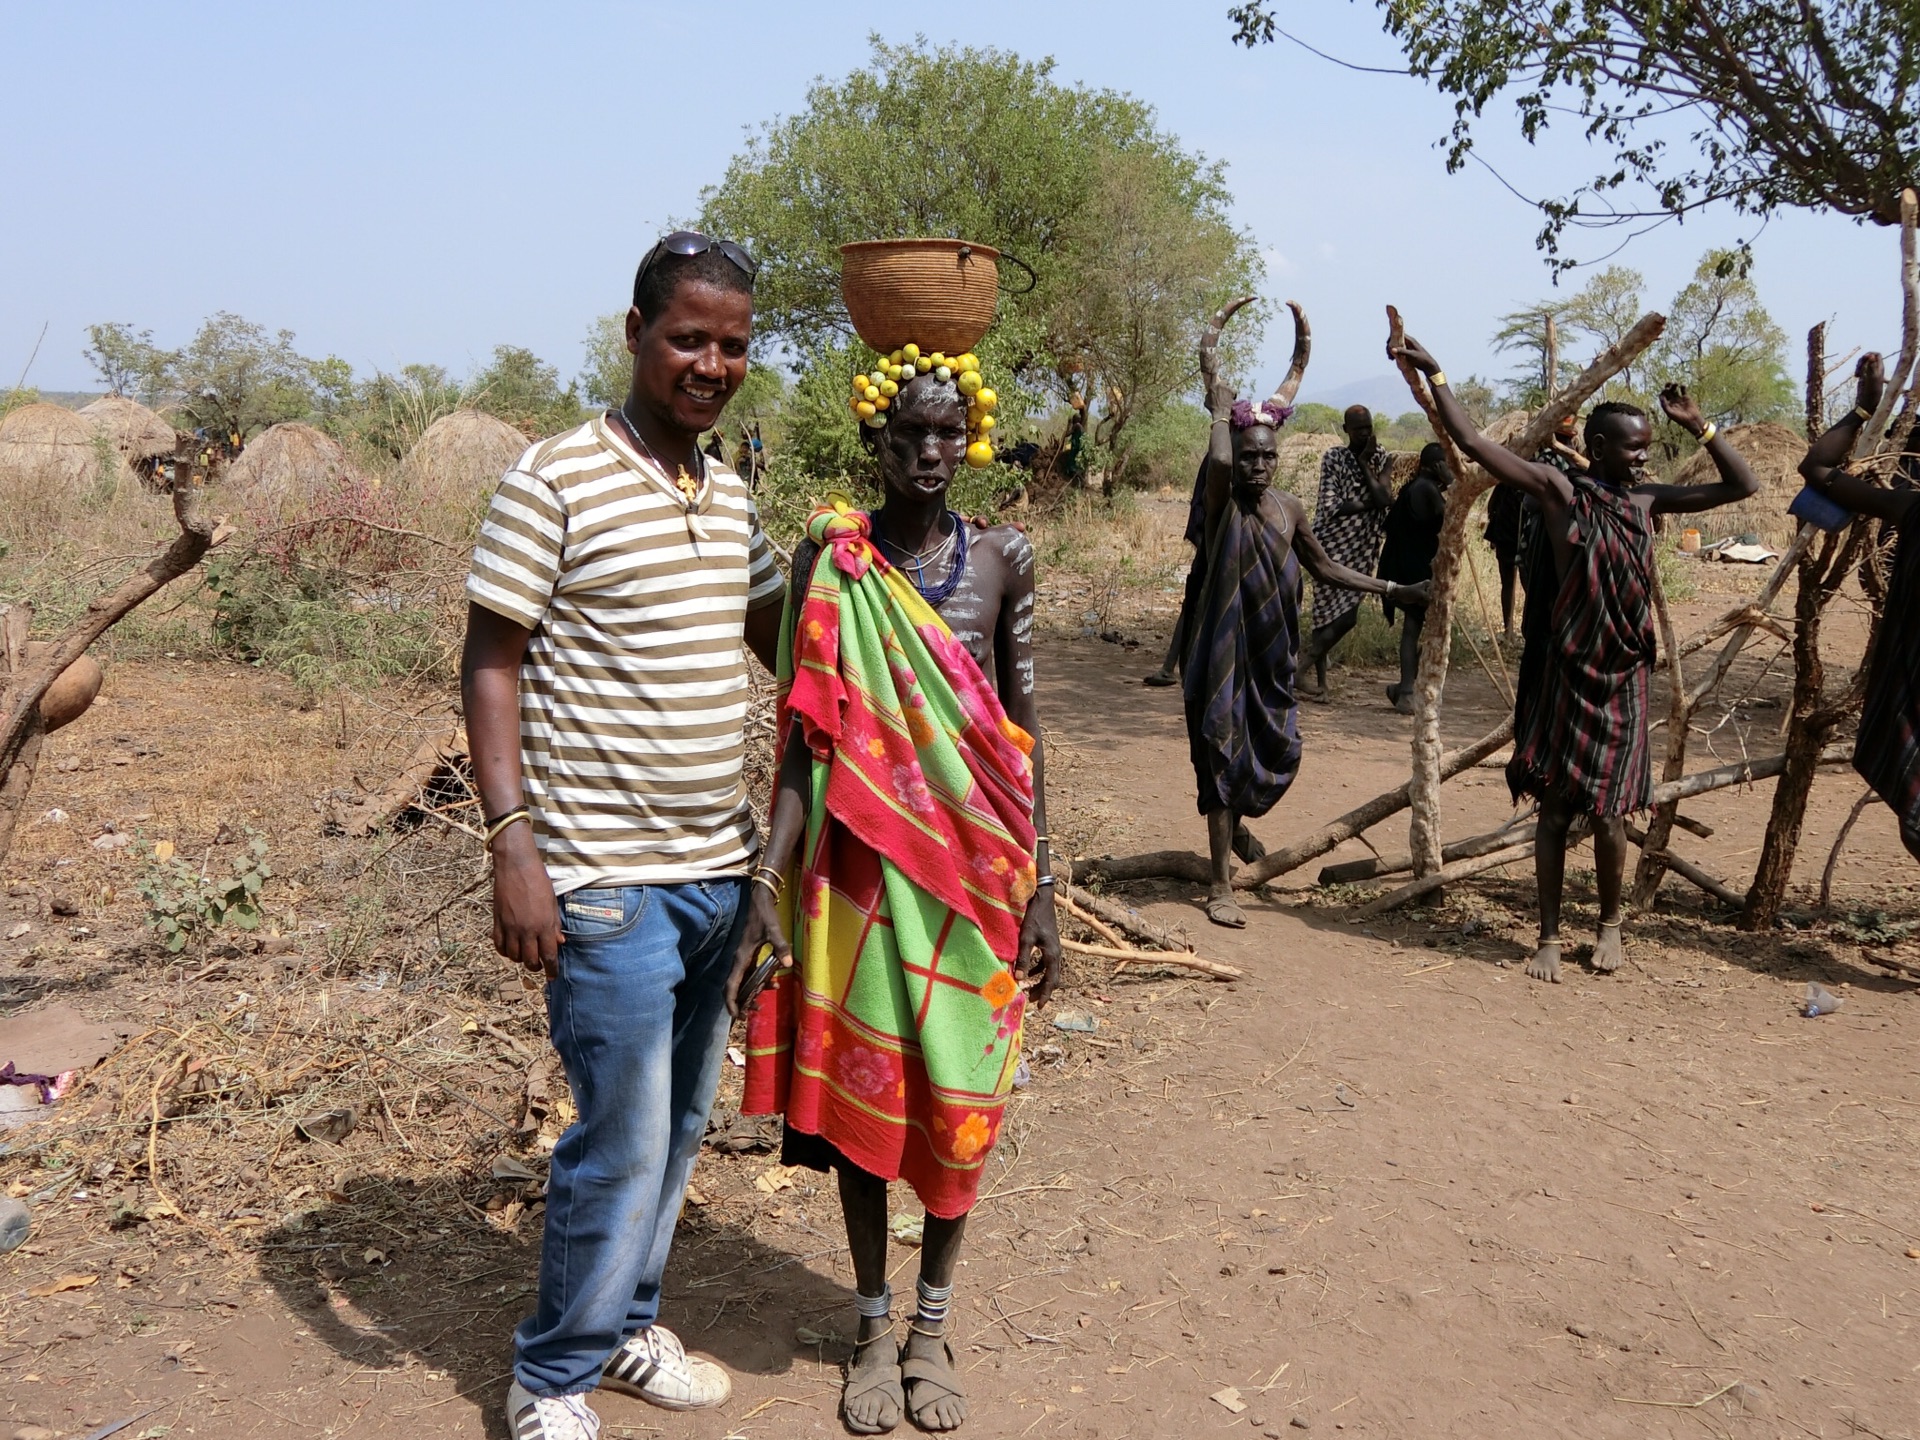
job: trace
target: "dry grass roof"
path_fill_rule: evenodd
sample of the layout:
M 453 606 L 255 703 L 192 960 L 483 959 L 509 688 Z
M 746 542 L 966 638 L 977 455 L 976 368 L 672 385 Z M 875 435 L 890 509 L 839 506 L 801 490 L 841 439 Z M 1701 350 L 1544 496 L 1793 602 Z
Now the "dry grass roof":
M 94 426 L 74 411 L 52 403 L 38 402 L 15 409 L 0 420 L 0 472 L 19 483 L 30 477 L 38 484 L 54 483 L 76 488 L 90 486 L 98 477 L 100 459 Z
M 505 421 L 479 410 L 467 408 L 454 411 L 431 424 L 401 463 L 400 476 L 408 490 L 424 498 L 471 503 L 475 498 L 490 496 L 501 477 L 529 446 L 526 436 Z
M 1753 498 L 1686 521 L 1711 536 L 1751 534 L 1776 549 L 1785 549 L 1798 524 L 1785 510 L 1803 483 L 1797 469 L 1809 446 L 1802 434 L 1773 421 L 1727 427 L 1720 433 L 1747 460 L 1761 486 Z M 1703 448 L 1687 459 L 1673 474 L 1674 482 L 1684 484 L 1712 484 L 1718 476 L 1711 455 Z
M 109 395 L 92 402 L 78 412 L 79 416 L 106 431 L 123 460 L 129 465 L 170 455 L 175 445 L 175 430 L 158 413 L 125 396 Z
M 278 511 L 327 493 L 344 483 L 358 482 L 362 478 L 339 443 L 315 428 L 300 422 L 286 422 L 271 427 L 254 437 L 228 469 L 222 488 L 242 499 L 251 510 Z

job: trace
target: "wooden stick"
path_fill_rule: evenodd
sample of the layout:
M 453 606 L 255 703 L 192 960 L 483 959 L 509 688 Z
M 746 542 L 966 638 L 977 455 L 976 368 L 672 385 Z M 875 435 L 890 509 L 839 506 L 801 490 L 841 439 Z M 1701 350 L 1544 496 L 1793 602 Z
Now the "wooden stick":
M 1487 854 L 1466 859 L 1442 867 L 1362 906 L 1356 913 L 1355 919 L 1368 919 L 1405 904 L 1457 880 L 1468 878 L 1531 857 L 1536 851 L 1536 840 L 1530 836 L 1524 842 L 1507 846 Z M 1574 834 L 1570 828 L 1568 843 L 1573 844 Z
M 1063 939 L 1061 948 L 1073 953 L 1112 960 L 1121 965 L 1165 966 L 1192 970 L 1221 980 L 1236 980 L 1244 978 L 1244 971 L 1230 965 L 1205 959 L 1191 952 L 1145 951 L 1094 945 Z
M 1819 906 L 1823 912 L 1830 907 L 1832 882 L 1838 859 L 1853 827 L 1867 806 L 1879 798 L 1876 792 L 1869 788 L 1855 802 L 1837 835 L 1823 870 L 1819 896 Z
M 1670 852 L 1650 845 L 1650 835 L 1629 824 L 1626 828 L 1627 839 L 1642 849 L 1643 855 L 1651 854 L 1656 863 L 1687 880 L 1723 904 L 1737 910 L 1744 905 L 1744 897 L 1704 871 Z M 1636 902 L 1635 909 L 1644 908 Z
M 1146 944 L 1156 945 L 1172 951 L 1186 951 L 1193 948 L 1185 938 L 1157 925 L 1124 906 L 1083 889 L 1063 876 L 1056 884 L 1059 894 L 1123 932 Z
M 1368 902 L 1357 911 L 1355 918 L 1366 919 L 1393 909 L 1449 884 L 1533 855 L 1536 841 L 1530 832 L 1520 842 L 1482 856 L 1462 860 Z M 1784 754 L 1722 766 L 1654 787 L 1649 799 L 1650 805 L 1679 801 L 1691 796 L 1781 774 L 1788 758 Z M 1849 763 L 1853 754 L 1851 744 L 1829 746 L 1819 755 L 1819 765 Z M 1585 816 L 1576 818 L 1567 838 L 1570 846 L 1584 833 Z
M 1092 913 L 1077 904 L 1068 896 L 1060 895 L 1056 897 L 1061 908 L 1113 946 L 1125 948 L 1126 942 L 1121 935 Z
M 1413 862 L 1410 853 L 1390 857 L 1371 857 L 1322 868 L 1317 882 L 1322 885 L 1361 882 L 1413 870 Z M 1442 848 L 1443 860 L 1448 863 L 1488 853 L 1513 843 L 1525 834 L 1519 827 L 1533 820 L 1531 813 L 1513 819 L 1495 831 L 1457 841 Z

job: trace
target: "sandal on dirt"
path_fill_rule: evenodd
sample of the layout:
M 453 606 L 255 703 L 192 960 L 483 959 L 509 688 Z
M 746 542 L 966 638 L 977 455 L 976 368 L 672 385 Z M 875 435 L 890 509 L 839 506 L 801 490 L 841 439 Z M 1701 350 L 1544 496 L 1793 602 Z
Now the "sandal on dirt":
M 857 1346 L 854 1355 L 848 1362 L 848 1373 L 842 1396 L 841 1419 L 851 1433 L 865 1435 L 889 1433 L 898 1425 L 898 1418 L 891 1424 L 869 1424 L 857 1421 L 848 1413 L 847 1400 L 863 1398 L 875 1393 L 894 1402 L 897 1417 L 905 1417 L 907 1412 L 901 1367 L 897 1358 L 892 1365 L 876 1365 L 869 1369 L 857 1371 L 854 1367 L 863 1346 Z M 890 1331 L 885 1331 L 866 1342 L 868 1347 L 886 1339 Z
M 1244 913 L 1231 896 L 1210 896 L 1205 903 L 1205 912 L 1210 922 L 1224 927 L 1237 929 L 1246 927 L 1247 921 Z
M 1170 687 L 1178 683 L 1179 677 L 1169 672 L 1161 671 L 1144 677 L 1143 683 L 1147 686 L 1159 688 Z
M 1263 844 L 1257 839 L 1246 825 L 1242 824 L 1236 828 L 1233 838 L 1232 849 L 1234 856 L 1244 863 L 1251 864 L 1266 857 L 1267 851 Z
M 944 1398 L 965 1398 L 954 1382 L 957 1378 L 957 1362 L 951 1345 L 943 1339 L 942 1346 L 945 1357 L 945 1367 L 924 1358 L 908 1358 L 901 1361 L 900 1372 L 906 1385 L 917 1387 L 914 1392 L 915 1398 L 904 1411 L 920 1429 L 929 1431 L 940 1429 L 922 1417 L 925 1411 Z

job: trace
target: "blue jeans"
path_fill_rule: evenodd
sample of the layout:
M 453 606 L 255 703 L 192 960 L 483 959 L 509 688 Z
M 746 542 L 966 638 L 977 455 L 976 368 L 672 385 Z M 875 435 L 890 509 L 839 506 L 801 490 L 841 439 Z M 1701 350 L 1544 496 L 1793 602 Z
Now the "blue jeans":
M 573 891 L 561 899 L 562 938 L 557 977 L 546 986 L 551 1038 L 564 1064 L 580 1118 L 560 1138 L 552 1155 L 536 1310 L 515 1332 L 514 1377 L 534 1396 L 566 1396 L 594 1389 L 604 1364 L 626 1337 L 654 1322 L 673 1234 L 714 1095 L 729 1027 L 724 991 L 746 912 L 743 880 L 731 879 Z

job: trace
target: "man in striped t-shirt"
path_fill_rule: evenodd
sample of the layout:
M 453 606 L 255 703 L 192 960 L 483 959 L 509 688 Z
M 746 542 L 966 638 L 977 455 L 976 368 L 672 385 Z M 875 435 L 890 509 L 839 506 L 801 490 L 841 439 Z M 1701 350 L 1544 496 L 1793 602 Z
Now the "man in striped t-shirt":
M 696 447 L 747 373 L 753 263 L 738 246 L 679 231 L 658 243 L 638 270 L 626 331 L 635 370 L 622 407 L 530 449 L 500 483 L 473 559 L 462 683 L 471 747 L 494 863 L 494 943 L 504 956 L 546 974 L 550 1029 L 580 1113 L 552 1154 L 537 1309 L 517 1330 L 507 1421 L 514 1440 L 581 1440 L 597 1427 L 583 1394 L 603 1384 L 673 1410 L 720 1404 L 731 1390 L 727 1375 L 655 1322 L 669 1245 L 715 1090 L 729 1022 L 725 986 L 750 913 L 741 896 L 759 841 L 742 780 L 743 733 L 750 692 L 746 647 L 772 667 L 784 587 L 743 482 Z

